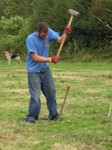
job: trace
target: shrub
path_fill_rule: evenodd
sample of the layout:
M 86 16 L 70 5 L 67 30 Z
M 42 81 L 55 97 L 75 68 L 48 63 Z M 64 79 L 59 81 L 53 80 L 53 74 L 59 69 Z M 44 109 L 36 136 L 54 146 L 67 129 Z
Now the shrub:
M 26 37 L 29 33 L 28 34 L 30 25 L 30 19 L 24 19 L 23 17 L 17 16 L 13 16 L 15 17 L 10 17 L 10 19 L 8 19 L 4 17 L 2 17 L 0 24 L 1 32 L 0 41 L 1 45 L 0 43 L 0 48 L 1 50 L 8 49 L 10 51 L 19 52 L 17 53 L 22 53 L 23 49 L 25 49 L 25 43 L 24 45 Z

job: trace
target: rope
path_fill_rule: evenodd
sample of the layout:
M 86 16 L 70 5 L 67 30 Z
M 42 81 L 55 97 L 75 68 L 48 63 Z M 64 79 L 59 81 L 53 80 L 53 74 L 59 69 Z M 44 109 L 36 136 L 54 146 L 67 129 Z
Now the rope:
M 98 17 L 91 12 L 87 9 L 81 5 L 81 4 L 74 0 L 72 1 L 74 2 L 78 5 L 83 9 L 88 12 L 88 13 L 94 17 L 100 22 L 107 27 L 112 30 L 112 28 L 107 22 L 103 21 Z

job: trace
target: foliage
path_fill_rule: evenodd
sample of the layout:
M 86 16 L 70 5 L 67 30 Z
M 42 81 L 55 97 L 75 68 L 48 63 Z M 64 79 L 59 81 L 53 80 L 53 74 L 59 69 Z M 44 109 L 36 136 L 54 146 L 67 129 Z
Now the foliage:
M 2 17 L 1 22 L 1 34 L 0 39 L 1 43 L 2 43 L 0 47 L 1 47 L 1 50 L 6 49 L 10 51 L 12 51 L 22 53 L 23 50 L 24 52 L 25 39 L 28 34 L 29 30 L 30 21 L 29 17 L 28 19 L 24 19 L 23 17 L 17 16 L 13 16 L 15 17 L 11 17 L 8 19 L 4 17 Z
M 74 48 L 74 44 L 73 40 L 77 41 L 75 47 L 79 48 L 76 50 L 80 50 L 84 48 L 91 49 L 104 49 L 105 46 L 107 46 L 111 45 L 112 38 L 111 34 L 112 28 L 111 29 L 112 24 L 111 19 L 112 21 L 112 10 L 111 12 L 112 5 L 112 1 L 110 0 L 85 0 L 53 0 L 49 2 L 49 0 L 32 0 L 34 1 L 26 0 L 21 1 L 17 0 L 5 0 L 4 2 L 0 1 L 1 6 L 3 6 L 3 9 L 1 9 L 1 15 L 5 15 L 1 19 L 0 28 L 2 32 L 0 38 L 0 44 L 3 50 L 7 47 L 10 49 L 14 48 L 16 52 L 16 48 L 25 50 L 23 47 L 26 36 L 33 31 L 34 31 L 35 27 L 40 21 L 44 21 L 48 22 L 49 26 L 60 33 L 60 35 L 63 34 L 63 31 L 69 20 L 70 16 L 71 15 L 67 12 L 70 8 L 80 12 L 80 15 L 75 17 L 71 28 L 72 28 L 72 33 L 68 38 L 64 45 L 63 52 L 63 54 L 74 56 L 71 52 L 72 50 L 69 52 L 69 47 Z M 4 43 L 6 35 L 7 35 L 7 41 L 9 37 L 13 40 L 9 40 L 8 45 Z M 51 47 L 53 49 L 57 49 L 59 45 L 58 46 L 54 43 Z M 15 48 L 11 45 L 14 45 L 13 43 L 16 43 Z M 3 5 L 6 4 L 8 5 Z
M 6 0 L 0 0 L 0 18 L 4 15 L 4 11 L 6 7 Z
M 34 0 L 33 3 L 33 12 L 31 17 L 32 21 L 31 29 L 34 30 L 35 26 L 39 23 L 37 22 L 41 22 L 44 21 L 49 22 L 49 18 L 48 18 L 51 14 L 49 12 L 51 6 L 52 8 L 52 2 L 53 4 L 52 0 L 49 4 L 49 0 Z
M 109 3 L 101 0 L 93 0 L 95 1 L 91 1 L 84 2 L 86 1 L 80 1 L 79 10 L 80 10 L 81 18 L 78 22 L 77 29 L 76 27 L 76 32 L 75 32 L 77 36 L 76 36 L 80 42 L 79 45 L 80 48 L 85 48 L 83 47 L 95 49 L 100 48 L 106 47 L 104 46 L 106 45 L 110 45 L 111 43 L 111 32 L 110 32 L 112 29 L 109 29 L 107 26 L 106 21 L 111 27 L 110 20 L 107 16 L 107 10 L 106 12 L 107 7 L 106 4 Z M 112 14 L 111 13 L 110 18 L 112 18 Z M 110 3 L 112 3 L 111 1 Z M 110 14 L 109 12 L 108 14 Z
M 21 0 L 23 1 L 19 0 L 7 0 L 7 6 L 4 12 L 6 17 L 9 18 L 12 16 L 12 17 L 16 15 L 17 16 L 19 16 L 27 18 L 30 16 L 31 16 L 33 7 L 32 8 L 33 2 L 34 1 L 28 0 Z

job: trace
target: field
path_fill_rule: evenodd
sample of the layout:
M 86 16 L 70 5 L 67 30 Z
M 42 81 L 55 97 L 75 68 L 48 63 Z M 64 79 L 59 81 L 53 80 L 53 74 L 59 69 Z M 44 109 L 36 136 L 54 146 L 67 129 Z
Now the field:
M 29 95 L 27 83 L 27 78 L 25 62 L 19 65 L 18 65 L 13 60 L 10 66 L 4 61 L 0 61 L 0 150 L 112 150 L 112 114 L 108 115 L 109 111 L 110 104 L 112 104 L 112 63 L 106 62 L 105 61 L 101 62 L 61 62 L 57 64 L 50 64 L 51 71 L 52 71 L 55 82 L 57 93 L 57 97 L 58 111 L 60 111 L 66 91 L 68 85 L 70 88 L 67 99 L 62 116 L 61 121 L 55 121 L 39 120 L 34 124 L 26 123 L 24 120 L 27 114 L 29 101 Z M 46 101 L 43 95 L 41 94 L 42 107 L 40 117 L 48 116 L 48 111 L 46 105 Z

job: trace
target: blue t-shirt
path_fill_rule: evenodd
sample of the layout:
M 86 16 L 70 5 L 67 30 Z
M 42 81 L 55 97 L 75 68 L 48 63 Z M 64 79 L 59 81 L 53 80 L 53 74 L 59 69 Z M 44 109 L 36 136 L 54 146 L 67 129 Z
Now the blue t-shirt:
M 46 68 L 48 65 L 48 63 L 46 62 L 38 62 L 34 61 L 34 60 L 31 55 L 30 53 L 33 52 L 39 55 L 44 57 L 48 57 L 49 53 L 49 51 L 50 41 L 55 40 L 57 40 L 59 36 L 59 33 L 54 31 L 53 30 L 49 28 L 48 33 L 48 34 L 45 39 L 40 38 L 36 33 L 36 32 L 31 33 L 27 38 L 26 40 L 26 44 L 28 52 L 28 54 L 26 62 L 27 72 L 40 72 L 42 68 Z

